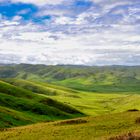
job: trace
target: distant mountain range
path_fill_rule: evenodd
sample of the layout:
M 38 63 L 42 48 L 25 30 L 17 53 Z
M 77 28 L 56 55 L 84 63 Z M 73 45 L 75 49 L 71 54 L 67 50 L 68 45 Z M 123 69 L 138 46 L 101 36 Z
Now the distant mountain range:
M 84 66 L 64 65 L 51 66 L 41 65 L 21 64 L 12 64 L 8 65 L 1 65 L 0 68 L 0 78 L 15 78 L 27 80 L 45 82 L 63 86 L 79 90 L 87 91 L 102 92 L 135 92 L 140 91 L 140 66 L 100 66 L 102 67 L 96 66 Z

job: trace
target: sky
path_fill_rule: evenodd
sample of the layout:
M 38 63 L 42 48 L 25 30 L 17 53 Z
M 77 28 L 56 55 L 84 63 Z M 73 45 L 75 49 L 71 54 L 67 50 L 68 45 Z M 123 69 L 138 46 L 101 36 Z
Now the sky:
M 21 63 L 38 64 L 55 65 L 59 64 L 82 65 L 140 65 L 140 0 L 0 0 L 0 63 Z

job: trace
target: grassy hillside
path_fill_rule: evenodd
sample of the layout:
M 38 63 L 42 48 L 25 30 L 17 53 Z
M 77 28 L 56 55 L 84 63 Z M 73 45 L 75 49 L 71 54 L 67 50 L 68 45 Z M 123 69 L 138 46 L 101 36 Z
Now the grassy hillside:
M 88 115 L 99 115 L 108 113 L 113 112 L 113 113 L 135 108 L 140 109 L 138 102 L 140 101 L 139 92 L 140 94 L 140 67 L 125 67 L 121 66 L 99 67 L 73 66 L 55 66 L 35 65 L 19 64 L 21 65 L 0 66 L 0 76 L 2 80 L 11 85 L 15 86 L 23 91 L 23 89 L 31 93 L 28 95 L 27 92 L 23 93 L 24 96 L 28 96 L 32 93 L 35 93 L 39 95 L 43 98 L 51 98 L 69 105 L 73 106 L 84 113 Z M 14 94 L 14 90 L 12 88 L 12 94 Z M 65 88 L 69 86 L 71 88 Z M 20 94 L 17 96 L 21 96 Z
M 58 140 L 87 140 L 85 139 L 94 140 L 103 140 L 113 138 L 119 135 L 129 134 L 129 135 L 137 132 L 138 133 L 140 129 L 140 112 L 123 112 L 125 113 L 121 113 L 112 115 L 106 115 L 98 117 L 94 117 L 80 118 L 72 120 L 61 121 L 46 123 L 42 123 L 23 127 L 19 127 L 6 130 L 0 132 L 0 138 L 3 140 L 47 140 Z M 123 139 L 118 139 L 121 140 Z
M 26 80 L 10 79 L 6 79 L 4 80 L 13 85 L 21 88 L 28 89 L 28 91 L 30 91 L 40 95 L 40 96 L 50 98 L 74 107 L 82 112 L 87 115 L 100 115 L 125 111 L 131 109 L 139 109 L 140 111 L 140 106 L 139 104 L 140 100 L 140 96 L 138 91 L 137 94 L 134 92 L 123 93 L 107 93 L 101 94 L 103 93 L 87 92 L 82 92 L 59 86 L 55 86 L 50 84 L 39 82 L 31 82 Z
M 21 79 L 17 79 L 11 78 L 13 79 L 7 78 L 3 79 L 2 80 L 15 86 L 20 87 L 33 92 L 46 95 L 51 96 L 62 95 L 66 95 L 68 96 L 72 94 L 78 93 L 80 92 L 69 88 L 61 87 L 63 86 L 58 86 L 46 83 L 41 82 L 37 82 L 29 81 Z
M 1 120 L 0 127 L 10 127 L 15 126 L 32 123 L 44 121 L 49 121 L 62 119 L 66 119 L 75 117 L 82 116 L 83 114 L 74 108 L 63 103 L 61 103 L 55 100 L 53 100 L 49 98 L 38 95 L 40 94 L 33 93 L 33 92 L 10 84 L 2 81 L 0 81 L 0 114 Z
M 33 81 L 37 81 L 51 83 L 58 85 L 63 85 L 61 86 L 69 87 L 74 89 L 86 91 L 101 92 L 111 92 L 109 93 L 116 92 L 136 92 L 140 91 L 140 67 L 138 66 L 133 67 L 121 66 L 111 66 L 97 67 L 77 66 L 55 66 L 35 65 L 22 64 L 18 65 L 6 66 L 1 66 L 0 69 L 0 77 L 3 78 L 17 78 L 29 80 Z
M 133 135 L 137 135 L 132 131 L 137 131 L 140 127 L 139 123 L 140 97 L 140 67 L 126 67 L 120 66 L 98 67 L 74 66 L 55 66 L 33 65 L 22 64 L 18 65 L 6 65 L 0 66 L 0 132 L 0 140 L 8 140 L 6 139 L 15 140 L 28 140 L 28 138 L 35 140 L 46 140 L 46 137 L 51 140 L 70 139 L 82 140 L 89 139 L 99 139 L 99 140 L 111 137 L 113 139 L 120 137 L 129 136 L 129 130 Z M 20 126 L 36 123 L 40 123 L 35 125 L 9 129 L 3 129 L 11 127 Z M 65 120 L 71 118 L 82 117 L 73 120 Z M 49 121 L 56 121 L 56 122 L 43 123 Z M 85 118 L 82 116 L 94 116 Z M 57 121 L 58 120 L 64 120 L 66 121 Z

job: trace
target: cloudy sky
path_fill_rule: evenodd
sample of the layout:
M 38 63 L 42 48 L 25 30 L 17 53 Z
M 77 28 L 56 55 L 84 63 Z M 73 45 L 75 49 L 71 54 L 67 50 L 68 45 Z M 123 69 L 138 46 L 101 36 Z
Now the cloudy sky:
M 140 65 L 140 0 L 0 0 L 0 63 L 20 63 L 43 64 L 51 65 L 62 64 L 87 65 Z

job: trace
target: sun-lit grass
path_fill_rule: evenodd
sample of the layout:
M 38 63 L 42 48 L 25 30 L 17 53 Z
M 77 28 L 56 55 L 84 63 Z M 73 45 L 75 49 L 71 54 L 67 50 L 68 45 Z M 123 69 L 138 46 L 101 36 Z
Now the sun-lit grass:
M 20 65 L 6 66 L 0 67 L 0 78 L 1 76 L 0 85 L 0 129 L 0 140 L 47 140 L 77 140 L 96 139 L 100 140 L 118 135 L 128 134 L 129 132 L 138 131 L 140 128 L 139 121 L 138 122 L 140 114 L 137 110 L 140 110 L 140 67 L 123 67 L 119 66 L 105 67 L 92 67 L 58 66 L 30 65 L 22 64 Z M 35 125 L 20 127 L 5 130 L 4 128 L 33 124 L 36 123 L 40 123 Z M 82 117 L 74 120 L 65 120 L 71 118 Z M 55 122 L 43 123 L 49 121 L 57 121 Z M 64 120 L 58 122 L 57 120 Z M 86 116 L 89 117 L 82 118 Z
M 123 92 L 109 93 L 105 93 L 87 92 L 74 90 L 60 86 L 52 85 L 54 84 L 49 84 L 41 82 L 36 82 L 24 80 L 12 79 L 6 79 L 4 80 L 15 86 L 23 88 L 33 92 L 36 92 L 36 94 L 41 96 L 44 97 L 51 98 L 69 105 L 74 107 L 76 108 L 87 115 L 100 115 L 104 114 L 120 112 L 125 111 L 129 109 L 134 109 L 132 108 L 140 109 L 140 104 L 139 106 L 140 98 L 139 92 Z
M 93 140 L 102 140 L 118 135 L 135 131 L 138 131 L 140 128 L 140 124 L 136 124 L 136 119 L 140 117 L 140 112 L 123 112 L 125 113 L 121 113 L 112 115 L 105 115 L 98 117 L 93 117 L 79 118 L 75 120 L 57 121 L 58 122 L 43 123 L 27 126 L 10 129 L 0 132 L 0 139 L 3 140 L 88 140 L 86 139 Z
M 134 109 L 132 108 L 140 109 L 140 103 L 139 105 L 140 99 L 140 95 L 134 94 L 110 94 L 92 93 L 80 93 L 82 94 L 77 94 L 77 97 L 73 98 L 75 97 L 60 96 L 56 96 L 50 97 L 57 100 L 68 104 L 74 106 L 81 111 L 88 115 L 100 115 L 104 114 L 120 112 L 125 111 L 129 109 Z

